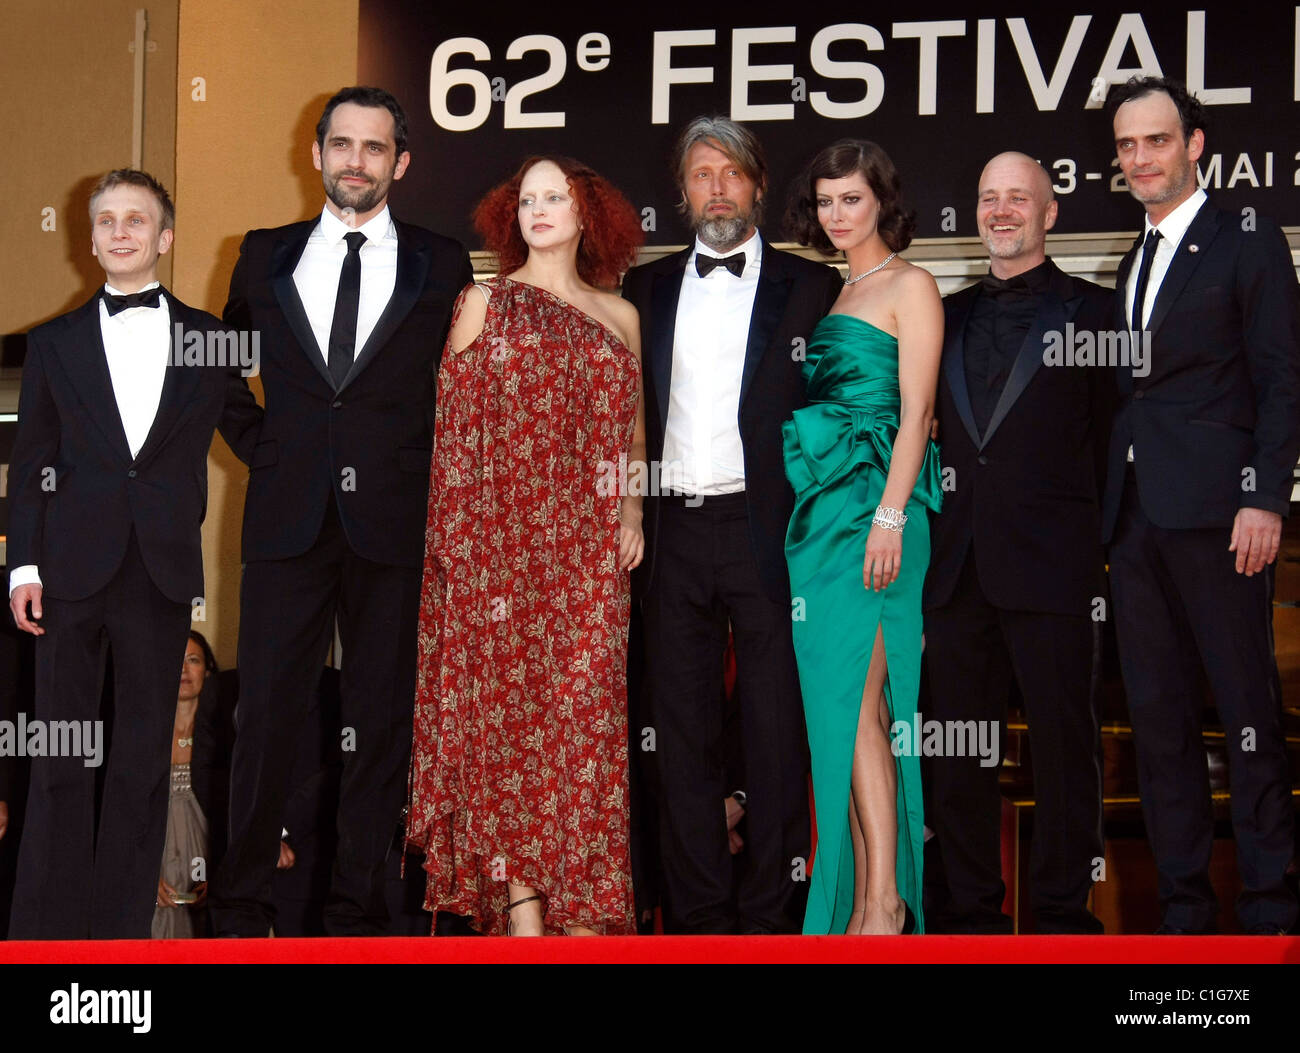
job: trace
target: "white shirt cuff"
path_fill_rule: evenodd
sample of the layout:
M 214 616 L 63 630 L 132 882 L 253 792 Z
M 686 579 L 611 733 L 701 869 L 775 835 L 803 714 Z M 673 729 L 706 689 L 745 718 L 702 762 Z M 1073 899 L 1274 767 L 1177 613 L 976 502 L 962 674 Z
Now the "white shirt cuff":
M 13 569 L 10 573 L 9 584 L 9 594 L 11 595 L 18 586 L 33 584 L 42 585 L 38 572 L 37 565 L 22 565 Z

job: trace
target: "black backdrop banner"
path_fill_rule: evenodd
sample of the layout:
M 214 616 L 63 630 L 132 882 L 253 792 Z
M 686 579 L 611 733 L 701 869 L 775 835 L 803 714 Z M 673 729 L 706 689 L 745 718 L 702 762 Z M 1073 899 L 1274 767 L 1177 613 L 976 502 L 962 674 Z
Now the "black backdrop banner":
M 1008 0 L 832 6 L 756 1 L 732 9 L 727 26 L 715 25 L 717 7 L 608 3 L 596 12 L 564 5 L 429 4 L 424 0 L 360 0 L 359 78 L 393 91 L 409 113 L 412 165 L 392 194 L 398 215 L 480 247 L 469 220 L 474 203 L 531 153 L 562 153 L 584 160 L 620 186 L 641 212 L 651 246 L 686 242 L 668 158 L 674 133 L 694 115 L 718 112 L 749 124 L 766 146 L 772 185 L 765 234 L 780 241 L 780 219 L 790 178 L 814 151 L 841 137 L 878 141 L 896 161 L 922 237 L 974 236 L 977 177 L 985 161 L 999 150 L 1020 149 L 1038 158 L 1051 172 L 1060 205 L 1057 233 L 1136 231 L 1142 218 L 1116 167 L 1109 121 L 1099 102 L 1106 84 L 1149 72 L 1183 79 L 1210 108 L 1201 180 L 1221 206 L 1270 216 L 1286 225 L 1300 224 L 1300 7 L 1283 2 L 1210 0 L 1138 14 L 1132 1 L 1081 0 L 1046 11 Z

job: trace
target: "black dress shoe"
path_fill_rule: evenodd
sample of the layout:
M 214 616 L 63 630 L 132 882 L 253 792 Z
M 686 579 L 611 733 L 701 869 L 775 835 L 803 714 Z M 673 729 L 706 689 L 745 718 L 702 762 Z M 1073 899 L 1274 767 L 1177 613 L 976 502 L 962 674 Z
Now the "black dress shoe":
M 1285 936 L 1289 934 L 1287 929 L 1281 926 L 1269 923 L 1260 923 L 1252 926 L 1245 930 L 1245 935 L 1260 936 Z
M 1154 933 L 1156 935 L 1176 935 L 1195 936 L 1214 935 L 1214 929 L 1205 929 L 1197 930 L 1179 927 L 1166 923 L 1159 926 Z

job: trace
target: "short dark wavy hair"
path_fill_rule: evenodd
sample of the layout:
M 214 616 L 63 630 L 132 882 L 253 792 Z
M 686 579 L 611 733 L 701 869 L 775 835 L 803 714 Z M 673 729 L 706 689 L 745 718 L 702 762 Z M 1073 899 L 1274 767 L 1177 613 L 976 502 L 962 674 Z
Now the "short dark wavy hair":
M 817 219 L 816 186 L 818 180 L 843 178 L 860 172 L 879 203 L 877 228 L 885 244 L 894 252 L 902 252 L 910 244 L 915 231 L 915 212 L 905 208 L 900 178 L 892 161 L 884 150 L 874 142 L 854 139 L 843 139 L 821 150 L 803 169 L 791 187 L 784 223 L 787 236 L 801 245 L 814 247 L 827 256 L 837 252 Z
M 337 107 L 345 103 L 352 103 L 360 106 L 387 109 L 393 117 L 396 153 L 399 157 L 408 149 L 408 122 L 403 109 L 394 96 L 384 89 L 367 86 L 350 86 L 342 89 L 329 99 L 316 126 L 316 141 L 322 150 L 332 114 Z
M 1185 143 L 1196 129 L 1206 132 L 1208 124 L 1208 113 L 1203 103 L 1175 78 L 1147 76 L 1143 77 L 1132 76 L 1124 83 L 1111 86 L 1107 99 L 1107 108 L 1113 123 L 1116 111 L 1126 102 L 1142 98 L 1157 92 L 1162 92 L 1168 95 L 1177 109 L 1181 123 Z
M 585 164 L 568 157 L 556 155 L 539 155 L 527 158 L 509 179 L 493 188 L 476 206 L 472 221 L 486 248 L 495 256 L 498 274 L 507 275 L 520 268 L 527 259 L 529 250 L 519 226 L 519 198 L 522 181 L 529 169 L 541 162 L 553 162 L 563 173 L 571 190 L 583 227 L 575 266 L 581 279 L 598 288 L 612 289 L 618 286 L 621 275 L 634 263 L 644 236 L 639 213 L 616 187 Z

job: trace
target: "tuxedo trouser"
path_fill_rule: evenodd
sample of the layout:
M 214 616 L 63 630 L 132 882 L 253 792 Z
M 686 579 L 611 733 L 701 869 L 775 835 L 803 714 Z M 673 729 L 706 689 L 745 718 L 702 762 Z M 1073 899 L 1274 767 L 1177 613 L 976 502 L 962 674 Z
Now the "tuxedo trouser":
M 662 899 L 658 846 L 657 773 L 654 767 L 654 753 L 642 747 L 646 742 L 643 729 L 652 727 L 650 704 L 646 694 L 643 615 L 640 603 L 632 603 L 630 616 L 627 672 L 628 688 L 628 721 L 630 852 L 636 916 L 639 931 L 652 932 L 654 908 Z
M 133 531 L 121 566 L 105 588 L 82 600 L 42 599 L 44 635 L 36 640 L 35 716 L 52 734 L 52 721 L 99 722 L 107 653 L 112 652 L 114 713 L 111 736 L 99 735 L 100 762 L 106 762 L 97 835 L 95 828 L 96 766 L 87 766 L 85 738 L 78 756 L 34 756 L 9 935 L 11 939 L 150 938 L 165 840 L 172 736 L 183 661 L 191 619 L 191 606 L 168 599 L 154 584 L 143 561 Z M 113 744 L 107 758 L 103 752 L 106 738 Z
M 332 497 L 314 547 L 296 558 L 247 563 L 242 574 L 239 661 L 240 688 L 231 779 L 230 842 L 212 892 L 216 933 L 266 937 L 274 917 L 271 886 L 303 723 L 319 685 L 336 618 L 343 652 L 340 686 L 342 771 L 337 818 L 338 843 L 324 925 L 331 935 L 381 935 L 387 933 L 384 863 L 402 812 L 411 743 L 420 568 L 380 564 L 359 557 L 350 549 Z
M 1203 667 L 1225 732 L 1231 797 L 1230 807 L 1242 889 L 1235 908 L 1243 928 L 1266 925 L 1290 928 L 1296 921 L 1298 907 L 1283 878 L 1293 853 L 1294 810 L 1284 736 L 1272 631 L 1272 566 L 1251 577 L 1236 572 L 1230 529 L 1164 529 L 1150 522 L 1142 507 L 1131 468 L 1127 475 L 1109 560 L 1120 662 L 1135 741 L 1143 814 L 1158 873 L 1158 891 L 1165 925 L 1195 931 L 1213 929 L 1219 905 L 1208 876 L 1213 837 L 1210 789 L 1201 722 L 1203 693 L 1197 670 Z
M 800 932 L 807 894 L 806 865 L 810 850 L 807 741 L 793 649 L 789 603 L 772 600 L 763 592 L 750 538 L 744 493 L 704 499 L 700 507 L 686 507 L 680 498 L 661 498 L 653 579 L 643 602 L 646 663 L 660 797 L 661 862 L 670 927 L 678 932 Z M 734 637 L 746 786 L 726 785 L 722 757 L 724 656 L 729 626 Z M 742 872 L 733 904 L 733 860 L 728 845 L 724 797 L 739 788 L 748 796 Z
M 1036 931 L 1090 933 L 1103 930 L 1086 905 L 1096 868 L 1103 857 L 1100 745 L 1095 686 L 1099 634 L 1090 616 L 1004 610 L 991 605 L 981 587 L 972 546 L 949 603 L 925 613 L 925 652 L 930 688 L 930 712 L 922 720 L 998 722 L 1000 734 L 987 740 L 1005 742 L 1005 722 L 1011 683 L 1018 684 L 1027 716 L 1035 805 L 1030 867 L 1030 895 Z M 987 764 L 980 756 L 944 756 L 926 758 L 932 788 L 927 822 L 934 831 L 948 887 L 937 915 L 927 918 L 927 927 L 937 932 L 1011 932 L 1013 922 L 1002 912 L 1000 763 Z
M 27 772 L 8 751 L 0 750 L 0 801 L 7 805 L 8 821 L 7 833 L 0 837 L 0 941 L 7 938 L 10 911 L 16 874 L 17 853 L 26 798 Z M 24 647 L 30 646 L 13 623 L 12 617 L 0 613 L 0 721 L 15 722 L 20 698 L 31 697 L 30 684 L 24 683 L 24 674 L 32 670 L 32 663 L 25 663 Z

